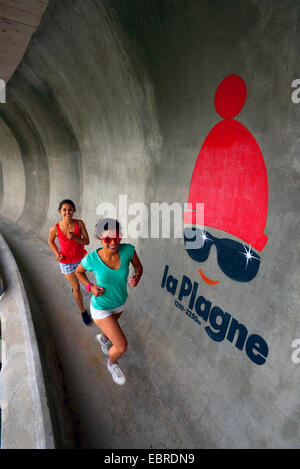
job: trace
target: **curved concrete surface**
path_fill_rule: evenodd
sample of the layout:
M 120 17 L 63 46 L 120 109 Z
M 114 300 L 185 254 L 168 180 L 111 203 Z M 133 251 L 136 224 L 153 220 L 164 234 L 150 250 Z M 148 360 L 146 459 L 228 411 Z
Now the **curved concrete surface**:
M 3 237 L 0 232 L 0 255 L 1 277 L 5 279 L 5 293 L 1 301 L 1 311 L 0 309 L 2 344 L 2 365 L 0 377 L 1 429 L 1 449 L 54 449 L 53 432 L 44 383 L 38 348 L 29 305 L 23 283 L 14 258 Z
M 16 257 L 21 259 L 28 282 L 32 282 L 37 301 L 43 301 L 49 323 L 49 336 L 54 337 L 67 384 L 69 417 L 77 422 L 76 436 L 79 447 L 278 448 L 295 448 L 299 446 L 299 377 L 297 360 L 292 359 L 293 341 L 299 338 L 299 269 L 297 232 L 299 189 L 299 146 L 298 125 L 300 104 L 292 100 L 292 83 L 298 76 L 300 6 L 294 1 L 226 0 L 129 2 L 121 0 L 52 0 L 22 62 L 10 81 L 7 90 L 7 103 L 0 107 L 1 214 L 7 219 L 1 227 Z M 98 219 L 97 208 L 101 202 L 119 203 L 119 193 L 128 195 L 128 203 L 144 202 L 149 209 L 152 202 L 185 203 L 204 186 L 209 197 L 201 200 L 215 219 L 208 231 L 215 241 L 205 262 L 195 262 L 185 250 L 183 239 L 132 239 L 145 269 L 139 288 L 130 292 L 124 328 L 129 338 L 129 349 L 122 362 L 128 380 L 125 388 L 115 387 L 107 374 L 104 361 L 93 342 L 96 325 L 89 329 L 80 324 L 70 292 L 45 244 L 50 225 L 57 222 L 57 203 L 68 196 L 78 205 L 77 216 L 85 221 L 90 235 Z M 214 106 L 215 93 L 220 82 L 229 75 L 239 75 L 247 87 L 247 100 L 237 118 L 234 130 L 215 132 L 213 140 L 206 140 L 214 126 L 223 121 Z M 248 242 L 264 215 L 266 219 L 264 232 L 266 245 L 253 250 L 261 259 L 257 275 L 250 281 L 243 281 L 230 270 L 231 257 L 222 257 L 228 246 L 238 246 L 222 239 Z M 203 183 L 189 192 L 196 159 Z M 220 230 L 220 219 L 226 215 L 232 220 L 229 234 Z M 260 188 L 254 171 L 262 167 L 268 180 Z M 236 215 L 244 206 L 243 223 Z M 92 240 L 89 251 L 96 248 L 96 241 Z M 220 165 L 211 163 L 219 155 Z M 235 205 L 227 204 L 229 194 Z
M 0 75 L 3 80 L 8 81 L 19 64 L 26 50 L 30 40 L 36 29 L 47 5 L 48 0 L 1 0 L 0 9 L 0 41 L 1 45 L 0 56 Z

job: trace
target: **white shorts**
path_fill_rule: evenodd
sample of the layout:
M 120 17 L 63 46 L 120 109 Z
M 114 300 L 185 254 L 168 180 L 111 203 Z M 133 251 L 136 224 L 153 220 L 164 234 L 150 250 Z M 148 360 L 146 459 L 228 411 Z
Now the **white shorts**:
M 124 306 L 124 304 L 116 308 L 109 310 L 103 310 L 95 309 L 90 303 L 90 312 L 93 319 L 103 319 L 110 316 L 124 311 L 125 304 Z

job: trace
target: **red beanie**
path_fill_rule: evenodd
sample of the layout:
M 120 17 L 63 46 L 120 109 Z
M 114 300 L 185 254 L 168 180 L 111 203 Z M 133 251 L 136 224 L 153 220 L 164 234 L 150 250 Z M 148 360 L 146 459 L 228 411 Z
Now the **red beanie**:
M 262 153 L 256 141 L 249 131 L 239 122 L 232 119 L 242 108 L 246 98 L 246 86 L 243 80 L 234 74 L 223 80 L 216 91 L 215 104 L 217 112 L 225 119 L 214 126 L 204 142 L 197 158 L 191 182 L 188 202 L 192 204 L 199 203 L 204 203 L 204 225 L 225 231 L 246 242 L 259 251 L 263 249 L 268 239 L 264 232 L 266 222 L 268 205 L 268 186 L 267 173 Z M 195 224 L 196 215 L 186 212 L 184 217 L 185 223 Z

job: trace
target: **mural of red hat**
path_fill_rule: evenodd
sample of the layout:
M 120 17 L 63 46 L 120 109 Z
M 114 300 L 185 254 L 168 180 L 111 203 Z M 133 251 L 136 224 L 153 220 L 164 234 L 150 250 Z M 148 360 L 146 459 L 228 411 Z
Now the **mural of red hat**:
M 245 269 L 234 269 L 229 276 L 235 280 L 242 281 L 249 281 L 256 275 L 259 265 L 259 257 L 251 248 L 262 251 L 266 244 L 268 239 L 265 233 L 268 205 L 268 184 L 266 167 L 261 150 L 252 134 L 239 122 L 233 118 L 242 110 L 246 99 L 247 90 L 244 80 L 237 75 L 230 75 L 223 79 L 215 92 L 215 106 L 216 110 L 223 120 L 216 124 L 205 139 L 195 164 L 190 186 L 188 202 L 194 208 L 196 203 L 204 203 L 204 227 L 212 227 L 231 234 L 251 246 L 247 248 L 242 244 L 240 251 L 248 261 Z M 203 235 L 203 241 L 210 240 L 210 245 L 215 244 L 217 248 L 219 266 L 228 276 L 228 268 L 226 268 L 224 255 L 219 254 L 223 247 L 225 240 L 218 240 L 211 235 Z M 186 225 L 196 225 L 196 211 L 185 212 L 184 220 Z M 201 263 L 205 260 L 202 245 L 201 252 L 197 254 L 198 249 L 187 249 L 190 256 Z M 191 239 L 191 227 L 185 226 L 185 239 Z M 227 246 L 236 243 L 236 252 L 240 243 L 227 239 Z M 232 259 L 238 263 L 238 253 Z M 233 252 L 226 257 L 228 262 Z

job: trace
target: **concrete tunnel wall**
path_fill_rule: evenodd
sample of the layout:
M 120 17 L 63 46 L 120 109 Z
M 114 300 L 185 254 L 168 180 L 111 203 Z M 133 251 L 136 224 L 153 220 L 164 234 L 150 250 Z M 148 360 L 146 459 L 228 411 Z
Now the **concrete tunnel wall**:
M 2 181 L 1 214 L 36 233 L 46 241 L 50 225 L 57 222 L 57 203 L 68 196 L 78 205 L 77 215 L 85 221 L 91 238 L 90 252 L 98 246 L 92 236 L 98 203 L 110 202 L 118 206 L 120 194 L 128 194 L 128 203 L 143 202 L 149 207 L 152 202 L 187 202 L 191 179 L 198 154 L 209 132 L 221 119 L 214 107 L 215 92 L 223 78 L 232 74 L 241 76 L 247 85 L 247 100 L 237 119 L 251 132 L 262 152 L 268 176 L 268 210 L 265 232 L 269 240 L 260 255 L 262 260 L 258 273 L 252 281 L 244 283 L 232 280 L 220 270 L 215 245 L 206 262 L 200 265 L 188 256 L 182 239 L 131 239 L 144 266 L 144 277 L 137 289 L 130 292 L 127 324 L 134 336 L 136 360 L 144 360 L 144 369 L 162 403 L 162 418 L 172 421 L 172 427 L 162 444 L 180 447 L 298 447 L 300 407 L 298 402 L 299 376 L 297 365 L 292 359 L 292 342 L 299 337 L 299 265 L 297 232 L 299 189 L 299 145 L 298 124 L 300 105 L 292 101 L 292 82 L 298 75 L 300 7 L 298 2 L 215 0 L 187 1 L 51 0 L 41 23 L 22 61 L 7 87 L 7 103 L 0 106 L 0 150 Z M 213 341 L 207 330 L 218 330 L 218 324 L 205 316 L 206 307 L 220 312 L 217 320 L 234 319 L 245 327 L 249 338 L 253 333 L 263 338 L 269 348 L 265 362 L 260 366 L 248 357 L 245 345 L 241 351 L 234 340 Z M 191 294 L 178 298 L 183 278 L 186 286 L 198 284 L 196 297 L 203 296 L 202 311 L 190 305 Z M 217 285 L 207 285 L 198 274 L 199 266 L 212 279 L 220 280 Z M 208 231 L 218 238 L 237 239 L 233 235 L 214 228 Z M 179 308 L 189 307 L 201 322 L 201 326 Z M 213 180 L 213 174 L 207 172 L 208 184 Z M 166 264 L 169 268 L 167 277 L 163 278 Z M 142 377 L 135 377 L 137 386 Z

